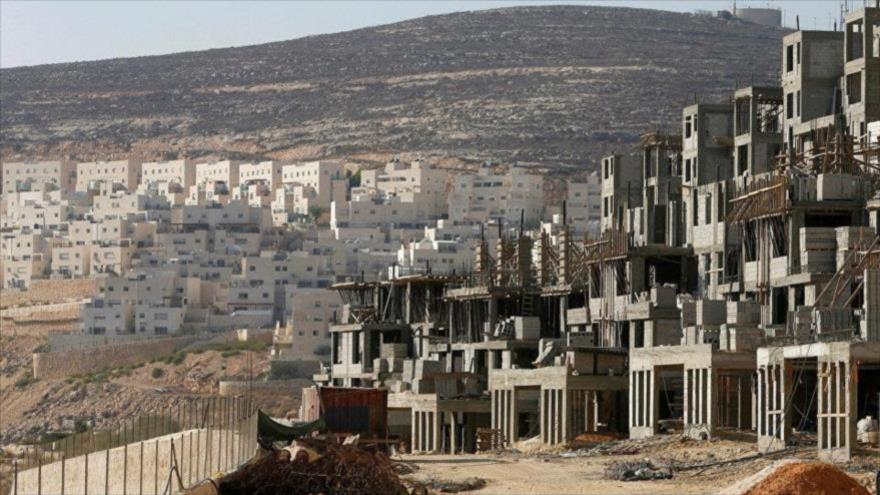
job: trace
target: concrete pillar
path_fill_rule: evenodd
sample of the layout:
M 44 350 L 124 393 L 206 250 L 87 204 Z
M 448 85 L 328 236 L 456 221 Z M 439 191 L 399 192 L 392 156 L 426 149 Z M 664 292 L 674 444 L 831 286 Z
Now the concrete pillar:
M 559 390 L 560 392 L 562 405 L 561 410 L 561 421 L 562 425 L 561 438 L 561 442 L 565 442 L 569 441 L 571 432 L 570 424 L 569 424 L 571 416 L 570 411 L 571 402 L 570 397 L 570 391 L 565 388 Z
M 516 389 L 512 389 L 508 391 L 509 395 L 509 400 L 510 428 L 511 442 L 515 442 L 518 438 L 518 423 L 517 419 L 518 413 L 516 405 Z
M 450 454 L 457 454 L 457 441 L 456 437 L 457 429 L 457 423 L 456 419 L 457 413 L 455 412 L 450 412 L 450 432 L 451 430 L 450 439 Z
M 634 381 L 635 371 L 630 371 L 628 374 L 629 382 L 628 393 L 629 397 L 628 404 L 628 423 L 630 430 L 635 426 L 634 419 L 634 409 L 637 398 L 636 390 L 634 385 Z
M 544 444 L 548 444 L 547 437 L 547 432 L 546 423 L 547 413 L 546 390 L 541 389 L 539 393 L 539 415 L 540 421 L 539 426 L 541 442 Z
M 691 373 L 690 369 L 685 368 L 683 375 L 683 423 L 685 428 L 690 424 L 690 420 L 691 416 L 689 410 L 690 406 L 692 402 L 690 399 L 690 382 L 689 377 Z
M 410 452 L 416 452 L 418 449 L 417 443 L 418 425 L 418 412 L 414 410 L 411 413 L 411 439 Z
M 440 439 L 441 431 L 441 423 L 442 413 L 438 411 L 431 413 L 433 417 L 433 439 L 432 452 L 441 452 L 441 443 Z
M 490 411 L 491 429 L 498 429 L 497 422 L 498 415 L 497 410 L 497 391 L 493 390 L 490 390 L 490 400 L 491 406 Z

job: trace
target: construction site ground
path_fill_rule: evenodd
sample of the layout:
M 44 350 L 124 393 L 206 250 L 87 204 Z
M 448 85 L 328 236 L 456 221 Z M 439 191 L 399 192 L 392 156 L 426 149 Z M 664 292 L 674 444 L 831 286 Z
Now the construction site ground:
M 478 478 L 486 481 L 484 488 L 467 493 L 494 494 L 616 494 L 685 495 L 731 493 L 744 493 L 755 482 L 748 479 L 768 467 L 786 459 L 817 460 L 816 445 L 807 445 L 767 456 L 757 456 L 754 438 L 747 435 L 731 435 L 727 438 L 701 442 L 682 438 L 676 435 L 662 435 L 651 439 L 617 441 L 574 449 L 561 448 L 528 452 L 513 450 L 467 455 L 404 455 L 400 457 L 414 472 L 403 477 L 407 482 L 437 487 L 449 482 L 461 482 Z M 606 469 L 614 463 L 624 461 L 640 461 L 646 459 L 657 465 L 672 465 L 673 478 L 666 480 L 636 481 L 617 481 L 606 477 Z M 880 470 L 880 449 L 860 449 L 852 461 L 839 467 L 876 495 L 874 483 L 876 470 Z M 627 452 L 618 455 L 610 452 Z

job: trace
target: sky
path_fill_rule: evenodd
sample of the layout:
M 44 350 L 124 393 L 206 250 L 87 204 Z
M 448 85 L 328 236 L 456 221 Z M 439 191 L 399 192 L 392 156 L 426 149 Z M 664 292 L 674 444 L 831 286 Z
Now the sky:
M 504 1 L 470 0 L 421 1 L 208 1 L 70 1 L 0 0 L 0 68 L 158 54 L 256 44 L 348 30 L 388 23 L 429 15 L 523 5 L 545 5 L 562 4 L 622 6 L 688 12 L 696 10 L 730 10 L 734 1 L 700 0 L 681 1 L 665 0 Z M 793 26 L 798 15 L 803 29 L 830 29 L 840 12 L 840 0 L 737 0 L 737 6 L 782 8 L 785 25 Z M 847 0 L 852 8 L 860 8 L 866 0 Z

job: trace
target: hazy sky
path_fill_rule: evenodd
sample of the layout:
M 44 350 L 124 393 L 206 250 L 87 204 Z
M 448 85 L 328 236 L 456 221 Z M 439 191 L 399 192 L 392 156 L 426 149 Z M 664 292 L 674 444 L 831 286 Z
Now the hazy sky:
M 309 35 L 342 31 L 434 14 L 522 5 L 551 4 L 613 5 L 690 12 L 696 9 L 711 10 L 730 9 L 734 1 L 609 0 L 587 1 L 456 1 L 333 1 L 311 2 L 260 1 L 248 2 L 214 1 L 60 1 L 0 0 L 0 67 L 4 67 L 158 54 L 253 44 L 290 39 Z M 783 9 L 786 25 L 794 25 L 795 15 L 799 15 L 803 29 L 830 29 L 840 10 L 840 2 L 835 0 L 793 1 L 737 0 L 737 6 L 765 7 L 769 5 Z M 849 0 L 850 4 L 860 8 L 865 0 Z

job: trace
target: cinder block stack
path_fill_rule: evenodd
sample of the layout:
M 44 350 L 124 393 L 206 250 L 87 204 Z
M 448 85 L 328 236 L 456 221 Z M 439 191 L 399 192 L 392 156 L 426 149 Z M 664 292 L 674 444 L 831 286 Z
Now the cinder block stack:
M 866 269 L 864 273 L 864 282 L 863 295 L 864 299 L 863 314 L 860 331 L 862 338 L 867 341 L 880 341 L 880 269 Z
M 726 301 L 705 300 L 698 300 L 696 303 L 696 325 L 703 327 L 717 328 L 722 324 L 726 323 L 727 319 L 727 305 Z
M 832 227 L 803 227 L 800 229 L 801 263 L 802 271 L 817 273 L 832 273 L 836 270 L 835 263 L 835 250 L 837 246 L 835 229 Z
M 754 301 L 740 301 L 736 302 L 727 302 L 727 324 L 733 326 L 756 326 L 760 324 L 761 310 L 761 305 Z
M 816 310 L 816 323 L 817 333 L 834 333 L 844 331 L 853 328 L 852 314 L 852 310 L 848 308 L 825 308 Z
M 875 235 L 871 227 L 847 227 L 836 227 L 837 246 L 836 261 L 836 268 L 839 270 L 844 264 L 848 258 L 852 250 L 867 249 L 873 240 Z

